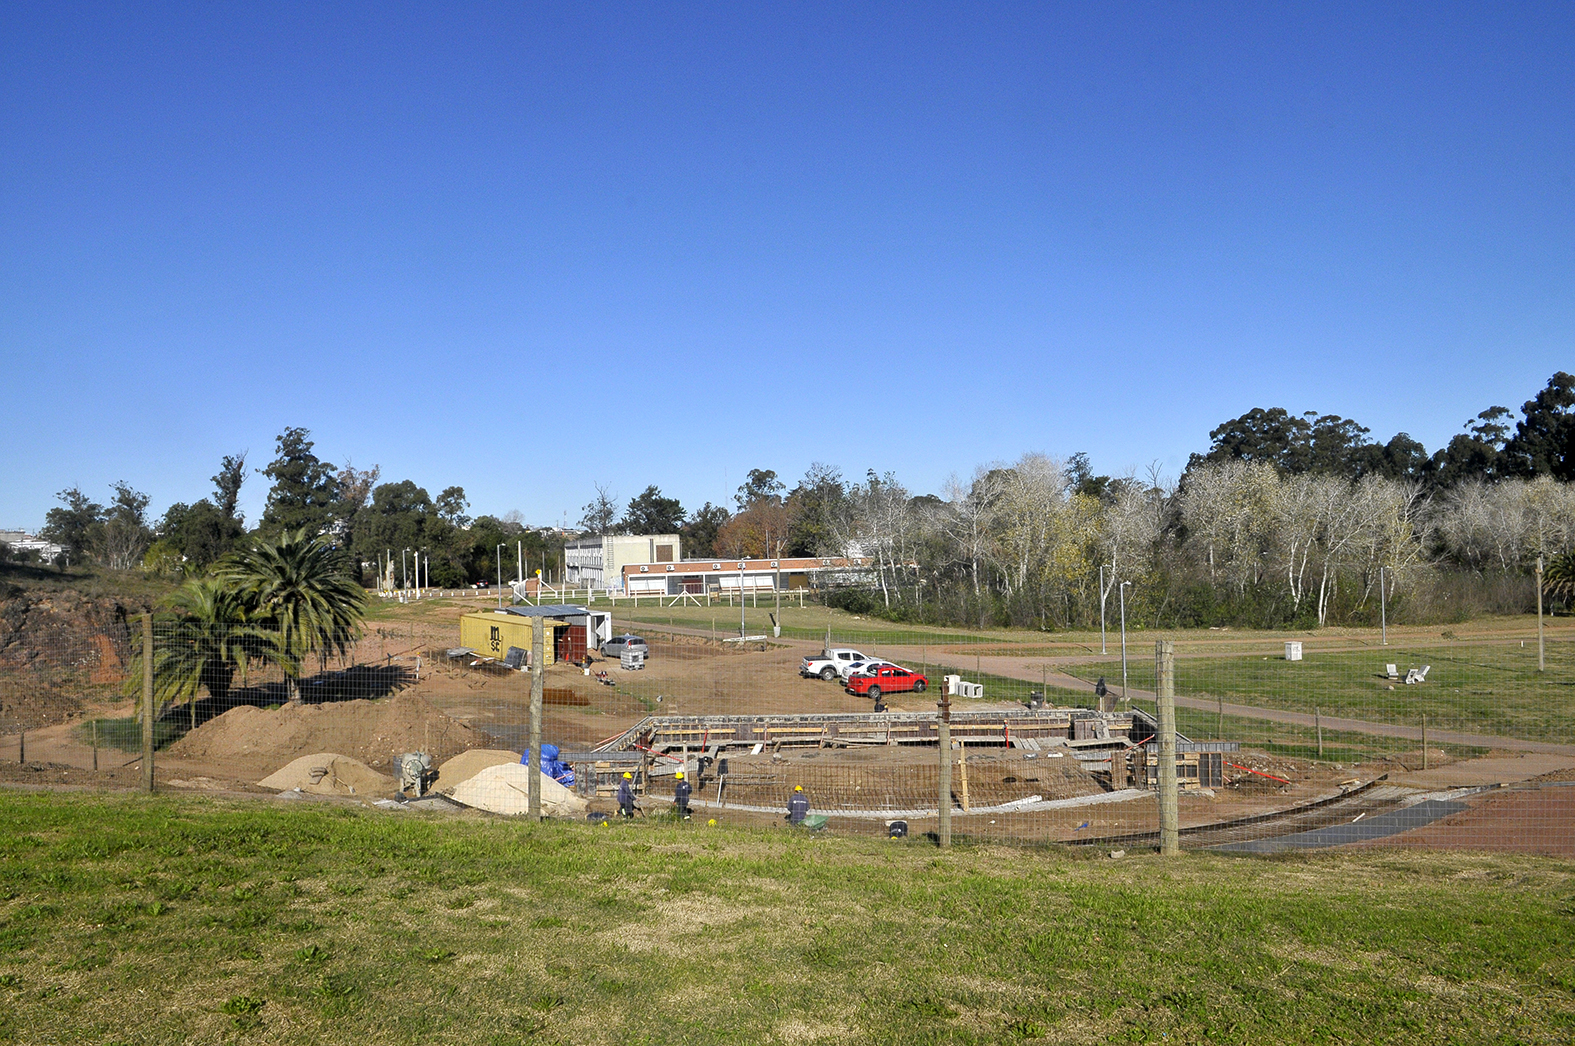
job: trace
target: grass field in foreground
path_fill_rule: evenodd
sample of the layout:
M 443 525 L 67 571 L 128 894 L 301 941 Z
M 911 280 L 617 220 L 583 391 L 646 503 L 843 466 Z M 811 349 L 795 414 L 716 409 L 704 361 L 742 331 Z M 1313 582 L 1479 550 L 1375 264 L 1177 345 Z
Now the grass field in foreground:
M 0 1039 L 25 1043 L 311 1043 L 315 1044 L 1243 1042 L 1568 1042 L 1575 1033 L 1575 865 L 1546 859 L 1372 852 L 1269 860 L 1193 855 L 1178 859 L 963 848 L 942 854 L 921 840 L 889 842 L 672 824 L 592 825 L 439 820 L 316 805 L 4 792 L 0 804 Z

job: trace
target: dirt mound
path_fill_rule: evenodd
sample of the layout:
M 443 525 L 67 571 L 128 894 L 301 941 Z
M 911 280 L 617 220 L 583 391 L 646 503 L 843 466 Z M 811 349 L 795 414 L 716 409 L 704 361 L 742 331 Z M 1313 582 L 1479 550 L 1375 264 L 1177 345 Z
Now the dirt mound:
M 167 749 L 171 758 L 220 764 L 234 759 L 276 765 L 298 758 L 302 753 L 339 752 L 375 767 L 387 767 L 392 756 L 407 751 L 426 751 L 436 764 L 472 748 L 486 747 L 491 737 L 440 711 L 419 695 L 398 695 L 390 698 L 317 704 L 284 705 L 271 710 L 241 705 L 202 725 Z
M 454 789 L 452 795 L 455 800 L 473 808 L 506 815 L 520 815 L 528 813 L 528 791 L 531 769 L 516 762 L 488 767 Z M 588 809 L 587 802 L 544 774 L 539 774 L 541 785 L 541 799 L 543 812 L 550 816 L 574 817 L 583 815 Z
M 0 730 L 33 729 L 71 719 L 83 709 L 84 700 L 113 698 L 131 655 L 128 617 L 143 608 L 113 599 L 90 598 L 69 590 L 36 591 L 0 583 Z
M 340 795 L 379 796 L 392 794 L 397 786 L 393 778 L 378 773 L 360 761 L 332 753 L 319 753 L 298 758 L 257 784 L 262 787 L 283 791 L 298 790 L 317 794 Z
M 521 753 L 488 749 L 474 749 L 455 756 L 439 766 L 434 788 L 440 790 L 450 789 L 472 778 L 489 767 L 520 762 Z

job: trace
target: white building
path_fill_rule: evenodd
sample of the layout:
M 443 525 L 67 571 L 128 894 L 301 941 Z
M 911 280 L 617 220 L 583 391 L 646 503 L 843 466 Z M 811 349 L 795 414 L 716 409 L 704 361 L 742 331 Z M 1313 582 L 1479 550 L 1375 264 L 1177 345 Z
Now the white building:
M 681 560 L 680 539 L 678 534 L 659 535 L 610 535 L 567 542 L 564 547 L 565 581 L 569 586 L 621 589 L 623 584 L 623 567 L 627 565 L 673 563 Z
M 54 559 L 66 551 L 64 546 L 35 537 L 21 530 L 0 530 L 0 542 L 9 546 L 13 553 L 28 551 L 33 552 L 39 561 L 45 563 L 52 563 Z

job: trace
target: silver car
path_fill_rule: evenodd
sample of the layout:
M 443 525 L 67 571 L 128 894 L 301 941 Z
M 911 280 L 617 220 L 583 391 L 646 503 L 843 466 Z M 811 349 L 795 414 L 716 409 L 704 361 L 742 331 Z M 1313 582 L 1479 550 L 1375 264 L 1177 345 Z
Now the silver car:
M 624 634 L 613 638 L 605 642 L 601 649 L 604 656 L 611 658 L 620 657 L 626 651 L 637 652 L 649 658 L 649 648 L 644 638 L 631 634 Z

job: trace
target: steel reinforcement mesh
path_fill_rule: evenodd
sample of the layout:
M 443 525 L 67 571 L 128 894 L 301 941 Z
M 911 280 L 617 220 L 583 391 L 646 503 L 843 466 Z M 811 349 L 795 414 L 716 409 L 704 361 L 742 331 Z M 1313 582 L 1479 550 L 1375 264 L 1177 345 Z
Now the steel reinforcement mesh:
M 1244 852 L 1378 845 L 1575 854 L 1575 622 L 1549 620 L 1539 649 L 1535 619 L 1513 618 L 1445 628 L 1268 633 L 1129 633 L 1099 635 L 913 628 L 809 606 L 594 601 L 586 608 L 612 617 L 499 612 L 494 601 L 453 599 L 375 602 L 358 638 L 342 651 L 288 653 L 276 636 L 159 615 L 153 620 L 154 788 L 372 805 L 393 815 L 527 816 L 530 802 L 531 656 L 510 641 L 521 622 L 543 621 L 541 804 L 548 816 L 631 822 L 676 818 L 685 784 L 690 824 L 720 821 L 764 829 L 936 837 L 945 803 L 953 841 L 1059 844 L 1120 852 L 1159 844 L 1156 639 L 1173 641 L 1180 846 Z M 142 788 L 142 619 L 13 636 L 0 653 L 0 781 Z M 896 666 L 852 683 L 802 671 L 827 650 Z M 598 652 L 599 639 L 632 633 L 644 640 L 644 660 Z M 944 703 L 951 746 L 939 747 Z

